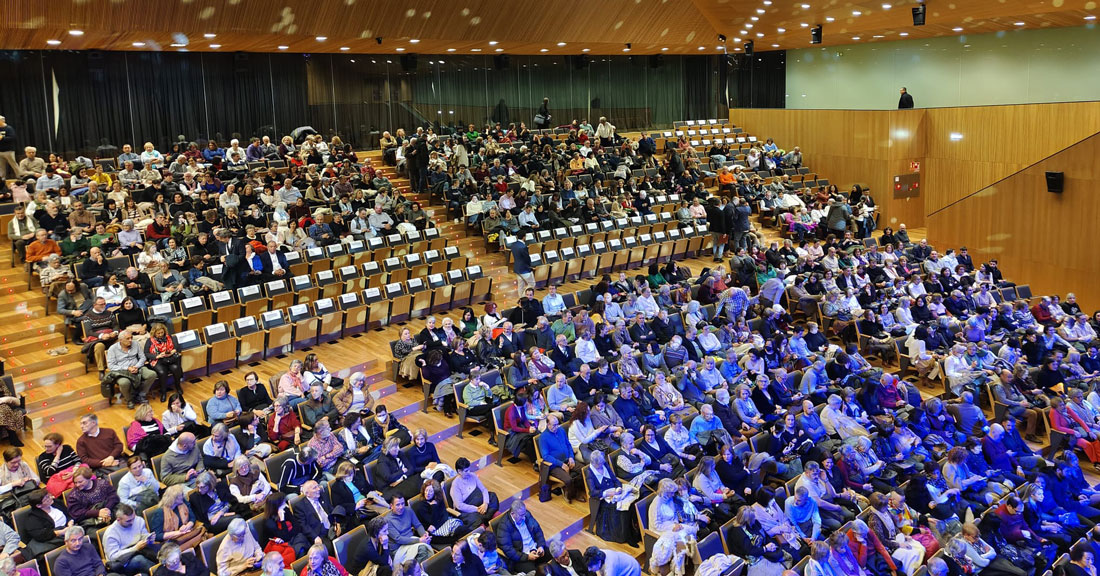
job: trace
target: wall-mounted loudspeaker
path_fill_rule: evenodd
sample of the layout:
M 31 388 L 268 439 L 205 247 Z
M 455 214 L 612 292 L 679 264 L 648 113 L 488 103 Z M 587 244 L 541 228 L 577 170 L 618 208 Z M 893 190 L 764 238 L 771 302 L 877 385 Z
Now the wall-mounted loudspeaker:
M 926 5 L 922 3 L 912 8 L 912 17 L 914 26 L 921 26 L 925 25 L 926 17 Z
M 1045 173 L 1047 190 L 1051 193 L 1055 193 L 1059 194 L 1063 192 L 1064 188 L 1064 172 L 1053 172 L 1049 171 Z
M 811 44 L 820 44 L 822 41 L 822 27 L 820 24 L 811 29 Z

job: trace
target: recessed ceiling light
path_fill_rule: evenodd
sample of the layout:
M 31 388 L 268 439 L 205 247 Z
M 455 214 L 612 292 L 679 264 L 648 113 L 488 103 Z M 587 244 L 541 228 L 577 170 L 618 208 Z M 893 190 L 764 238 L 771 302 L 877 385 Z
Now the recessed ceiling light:
M 498 44 L 498 41 L 490 41 L 487 43 L 491 46 L 494 46 Z
M 885 3 L 881 5 L 884 10 L 888 10 L 892 8 L 892 5 L 887 3 Z
M 541 50 L 539 51 L 544 53 L 550 51 L 546 48 L 542 48 L 543 49 L 539 49 Z
M 851 38 L 853 39 L 851 40 L 857 41 L 861 39 L 861 37 L 859 36 L 855 36 Z
M 349 51 L 350 49 L 350 47 L 343 46 L 339 48 L 341 49 L 339 50 L 344 51 Z
M 759 20 L 759 18 L 755 16 L 753 16 L 749 19 L 754 22 L 755 22 Z
M 50 39 L 52 40 L 47 40 L 47 44 L 52 46 L 56 46 L 62 43 L 58 40 Z
M 418 39 L 410 39 L 409 42 L 413 44 L 418 43 L 421 41 Z
M 835 18 L 833 17 L 826 17 L 826 22 L 834 22 L 835 20 Z
M 73 36 L 82 36 L 85 32 L 81 30 L 71 30 L 70 29 L 69 34 Z
M 280 50 L 286 50 L 290 47 L 286 45 L 279 45 L 277 48 Z M 175 46 L 174 43 L 173 46 Z
M 405 51 L 405 48 L 398 47 L 397 49 L 396 47 L 396 51 L 401 52 Z
M 746 23 L 745 26 L 745 28 L 750 29 L 754 27 L 754 25 L 750 23 Z
M 880 39 L 885 37 L 882 35 L 874 35 L 873 38 L 876 39 Z
M 703 51 L 701 50 L 705 50 L 705 47 L 704 46 L 700 46 L 699 45 L 698 50 Z
M 737 37 L 738 38 L 734 38 L 734 42 L 741 42 L 742 40 L 741 38 Z
M 351 63 L 355 63 L 356 61 L 355 59 L 351 59 L 350 61 Z M 373 61 L 372 62 L 373 64 Z
M 906 37 L 910 34 L 907 32 L 902 32 L 898 35 L 902 37 Z
M 661 51 L 668 51 L 668 47 L 663 47 L 662 46 Z
M 219 49 L 223 45 L 219 44 L 210 44 L 210 48 L 215 49 Z
M 769 6 L 772 5 L 772 1 L 770 0 L 764 0 L 763 3 L 765 6 Z
M 741 30 L 740 33 L 742 35 L 746 35 L 748 34 L 747 30 Z
M 447 52 L 454 52 L 457 50 L 454 48 L 449 48 L 448 47 Z
M 852 13 L 853 16 L 857 16 L 857 17 L 862 15 L 862 12 L 858 10 L 853 10 Z
M 327 40 L 327 37 L 325 36 L 318 36 L 314 39 L 316 39 L 316 41 L 322 42 Z
M 479 48 L 475 48 L 470 50 L 472 51 L 470 52 L 480 52 L 483 50 Z
M 444 64 L 446 63 L 442 60 L 438 60 L 438 64 Z
M 779 44 L 772 44 L 772 47 L 775 48 L 779 48 Z
M 784 28 L 779 28 L 777 29 L 778 33 L 785 33 L 786 31 L 786 29 Z
M 204 38 L 211 39 L 216 37 L 216 34 L 214 33 L 205 33 L 204 36 Z
M 146 45 L 145 42 L 137 41 L 139 42 L 133 42 L 132 45 L 134 47 L 140 48 L 145 46 Z
M 757 33 L 756 36 L 758 37 L 762 37 L 765 35 L 762 33 Z
M 558 41 L 557 46 L 561 47 L 566 46 L 566 43 L 564 42 L 559 42 Z
M 496 47 L 495 52 L 503 52 L 503 49 L 501 48 L 497 48 Z
M 804 28 L 809 27 L 809 24 L 804 22 L 802 22 L 801 24 L 800 22 L 800 27 Z
M 582 52 L 586 52 L 584 53 L 590 52 L 590 50 L 589 48 L 586 48 L 582 49 Z
M 182 43 L 173 43 L 169 46 L 172 47 L 181 48 L 186 46 L 186 44 Z M 286 48 L 284 47 L 279 47 L 282 48 Z
M 1017 26 L 1023 26 L 1027 23 L 1020 21 L 1022 22 L 1015 22 L 1014 25 Z
M 758 9 L 755 11 L 759 14 L 764 14 L 767 12 L 763 9 Z
M 952 28 L 952 31 L 956 32 L 960 32 L 964 30 L 963 29 L 962 27 L 956 27 Z
M 736 51 L 741 51 L 741 48 L 738 47 L 738 48 L 733 49 Z
M 1094 15 L 1090 15 L 1083 18 L 1086 20 L 1096 20 L 1097 17 Z
M 804 9 L 809 9 L 810 7 L 810 5 L 808 4 L 801 4 L 801 8 Z

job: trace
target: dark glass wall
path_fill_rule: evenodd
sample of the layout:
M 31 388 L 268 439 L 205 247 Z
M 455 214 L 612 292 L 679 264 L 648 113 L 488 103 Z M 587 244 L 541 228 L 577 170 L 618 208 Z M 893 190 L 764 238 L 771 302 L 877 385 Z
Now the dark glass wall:
M 728 114 L 718 71 L 719 55 L 706 56 L 590 56 L 585 63 L 577 56 L 511 56 L 504 62 L 493 54 L 418 55 L 413 62 L 398 55 L 118 52 L 0 51 L 0 112 L 17 131 L 20 144 L 57 152 L 92 156 L 98 145 L 151 142 L 163 150 L 178 140 L 227 139 L 266 135 L 276 139 L 300 126 L 310 126 L 326 136 L 337 135 L 359 148 L 376 147 L 380 131 L 431 124 L 441 130 L 497 122 L 531 122 L 542 99 L 547 96 L 555 125 L 605 116 L 621 130 L 668 127 L 676 120 L 724 117 Z

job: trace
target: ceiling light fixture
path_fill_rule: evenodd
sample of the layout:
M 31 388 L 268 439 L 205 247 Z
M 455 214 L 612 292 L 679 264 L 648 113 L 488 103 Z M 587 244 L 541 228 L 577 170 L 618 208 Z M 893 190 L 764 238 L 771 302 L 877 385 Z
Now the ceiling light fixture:
M 409 42 L 413 44 L 419 43 L 421 41 L 418 39 L 410 39 Z
M 851 40 L 858 41 L 862 38 L 859 36 L 855 36 L 851 38 L 853 39 Z
M 344 51 L 349 51 L 350 49 L 349 47 L 345 46 L 339 48 L 341 49 L 339 50 Z
M 503 52 L 503 48 L 497 48 L 496 47 L 495 52 Z
M 314 39 L 319 42 L 322 42 L 327 40 L 327 37 L 325 36 L 318 36 Z
M 772 44 L 772 47 L 775 48 L 779 48 L 779 44 Z
M 757 14 L 764 14 L 767 12 L 763 9 L 758 9 L 756 10 Z
M 557 46 L 562 47 L 566 46 L 566 43 L 564 42 L 559 42 L 558 41 Z
M 480 52 L 483 50 L 479 48 L 475 48 L 470 50 L 472 51 L 470 52 Z
M 1014 25 L 1017 26 L 1023 26 L 1027 23 L 1021 21 L 1019 22 L 1015 22 Z
M 214 33 L 206 33 L 202 36 L 207 39 L 211 39 L 216 37 L 216 34 Z
M 750 23 L 746 23 L 745 26 L 745 28 L 750 29 L 754 27 L 754 25 Z
M 448 47 L 447 52 L 454 52 L 457 50 L 454 48 L 449 48 Z
M 401 52 L 405 51 L 405 48 L 403 48 L 399 47 L 395 49 L 396 51 Z
M 223 45 L 219 44 L 210 44 L 210 48 L 215 49 L 219 49 Z
M 47 40 L 47 44 L 53 46 L 59 45 L 62 43 L 58 40 L 50 39 L 52 40 Z
M 494 46 L 498 44 L 498 41 L 490 41 L 487 43 L 491 46 Z
M 809 27 L 809 25 L 808 23 L 802 22 L 801 24 L 800 22 L 800 27 L 805 28 Z
M 826 22 L 834 22 L 835 20 L 835 18 L 833 17 L 826 17 Z
M 964 30 L 963 29 L 962 27 L 956 27 L 952 28 L 952 31 L 956 32 L 960 32 Z
M 786 31 L 786 29 L 784 28 L 779 28 L 777 29 L 778 33 L 785 33 Z
M 759 18 L 755 16 L 753 16 L 749 19 L 754 22 L 755 22 L 759 20 Z
M 546 48 L 542 48 L 541 50 L 540 48 L 540 52 L 544 53 L 550 51 Z
M 770 0 L 764 0 L 763 3 L 765 6 L 769 6 L 772 5 L 772 1 Z
M 662 46 L 661 51 L 668 51 L 668 47 L 663 47 Z
M 286 45 L 279 45 L 277 48 L 280 50 L 287 50 L 289 47 Z M 174 43 L 173 46 L 176 46 Z
M 876 39 L 880 39 L 885 37 L 882 35 L 874 35 L 873 38 Z
M 700 46 L 699 45 L 698 50 L 703 51 L 701 50 L 705 50 L 705 47 L 704 46 Z
M 70 29 L 69 34 L 73 36 L 82 36 L 85 32 L 81 30 L 71 30 Z
M 171 47 L 181 48 L 186 46 L 186 44 L 184 43 L 171 43 L 170 46 Z
M 906 37 L 910 34 L 907 32 L 902 32 L 898 35 L 902 37 Z
M 888 3 L 885 3 L 881 5 L 882 9 L 887 10 L 891 9 L 892 7 L 892 5 Z
M 1085 16 L 1084 19 L 1089 21 L 1096 20 L 1097 17 L 1094 15 L 1088 15 L 1090 16 Z
M 810 5 L 808 4 L 801 4 L 801 8 L 804 9 L 809 9 L 810 7 Z
M 764 34 L 762 33 L 757 33 L 756 36 L 759 37 L 764 37 Z
M 862 15 L 862 12 L 858 10 L 853 10 L 852 13 L 852 15 L 857 17 Z
M 137 41 L 139 42 L 133 42 L 132 45 L 133 47 L 140 48 L 146 46 L 145 42 Z

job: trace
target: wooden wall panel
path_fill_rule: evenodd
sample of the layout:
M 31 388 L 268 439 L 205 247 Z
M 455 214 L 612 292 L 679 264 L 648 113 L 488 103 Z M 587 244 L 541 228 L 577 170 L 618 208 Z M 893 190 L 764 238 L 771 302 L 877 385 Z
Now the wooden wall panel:
M 934 243 L 949 246 L 967 246 L 977 262 L 996 257 L 1008 277 L 1031 284 L 1034 294 L 1076 292 L 1083 309 L 1090 312 L 1100 306 L 1100 262 L 1090 242 L 1096 222 L 1100 221 L 1100 167 L 1095 160 L 1100 157 L 1099 133 L 945 209 L 930 215 L 927 220 L 928 236 Z M 1045 171 L 1060 171 L 1065 173 L 1065 192 L 1059 195 L 1046 192 Z
M 924 187 L 926 214 L 930 214 L 962 198 L 1100 131 L 1100 102 L 1068 103 L 928 109 L 924 111 L 925 117 L 923 128 L 925 147 L 922 181 Z M 962 140 L 953 141 L 949 138 L 952 133 L 962 134 Z
M 845 191 L 855 184 L 869 186 L 882 214 L 881 223 L 896 226 L 899 222 L 911 227 L 924 226 L 924 206 L 920 197 L 909 200 L 894 200 L 892 192 L 893 175 L 909 172 L 910 160 L 920 160 L 924 145 L 922 125 L 925 111 L 783 110 L 737 109 L 731 111 L 731 121 L 762 139 L 772 137 L 781 148 L 789 149 L 796 145 L 801 147 L 806 165 L 822 174 Z

